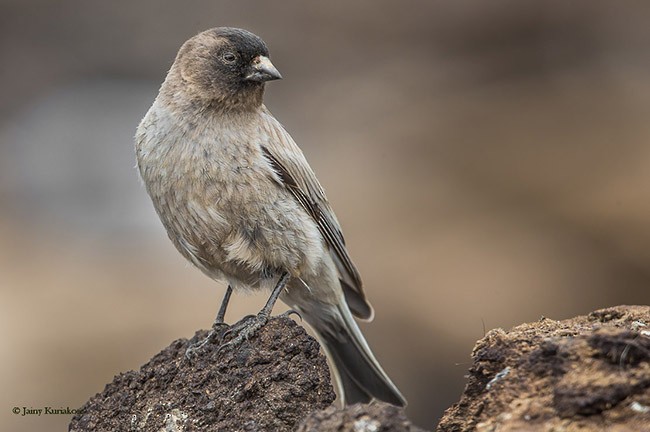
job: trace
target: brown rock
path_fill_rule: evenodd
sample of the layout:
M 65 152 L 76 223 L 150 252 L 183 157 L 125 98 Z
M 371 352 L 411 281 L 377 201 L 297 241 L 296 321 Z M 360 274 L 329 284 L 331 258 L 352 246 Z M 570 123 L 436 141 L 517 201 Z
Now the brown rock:
M 226 347 L 219 352 L 220 336 L 205 346 L 190 362 L 185 357 L 188 339 L 177 340 L 154 357 L 138 371 L 132 371 L 120 374 L 99 394 L 90 399 L 78 414 L 73 417 L 69 427 L 69 431 L 186 431 L 292 431 L 302 419 L 312 411 L 329 406 L 335 398 L 325 358 L 320 354 L 318 343 L 293 321 L 287 318 L 274 318 L 251 338 L 235 348 Z M 204 337 L 207 332 L 201 331 L 189 342 L 194 342 Z
M 650 431 L 650 306 L 620 306 L 597 311 L 588 315 L 562 321 L 543 319 L 535 323 L 520 325 L 507 332 L 500 329 L 492 330 L 475 346 L 468 384 L 460 401 L 447 410 L 438 427 L 438 432 L 491 431 L 507 432 L 522 431 L 614 431 Z
M 389 432 L 425 432 L 421 429 L 412 425 L 405 415 L 403 409 L 384 403 L 374 403 L 372 404 L 360 404 L 339 408 L 333 406 L 313 413 L 303 421 L 296 432 Z

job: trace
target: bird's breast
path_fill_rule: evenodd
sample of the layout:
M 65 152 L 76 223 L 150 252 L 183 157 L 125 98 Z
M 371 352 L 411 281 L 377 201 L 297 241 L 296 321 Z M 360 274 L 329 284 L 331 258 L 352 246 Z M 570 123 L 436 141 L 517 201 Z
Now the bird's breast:
M 322 239 L 315 223 L 287 190 L 277 183 L 272 170 L 261 151 L 260 145 L 267 139 L 255 125 L 229 124 L 212 121 L 203 126 L 190 129 L 169 128 L 167 134 L 160 134 L 139 136 L 138 165 L 155 207 L 170 237 L 181 253 L 207 273 L 214 270 L 229 277 L 236 276 L 247 281 L 274 268 L 286 269 L 298 275 L 318 267 L 324 253 Z

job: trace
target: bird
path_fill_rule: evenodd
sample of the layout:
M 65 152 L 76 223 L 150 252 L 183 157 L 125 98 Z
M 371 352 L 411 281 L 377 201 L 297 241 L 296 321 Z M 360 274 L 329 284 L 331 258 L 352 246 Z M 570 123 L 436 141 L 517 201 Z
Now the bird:
M 241 331 L 235 342 L 241 341 L 266 323 L 278 297 L 301 316 L 314 330 L 332 364 L 343 405 L 379 400 L 401 407 L 406 405 L 405 399 L 377 361 L 354 319 L 372 320 L 374 312 L 365 295 L 360 275 L 347 250 L 340 225 L 320 183 L 301 150 L 283 126 L 264 105 L 263 97 L 266 83 L 283 77 L 271 61 L 268 48 L 261 38 L 247 30 L 218 26 L 195 35 L 181 46 L 156 98 L 137 128 L 135 139 L 137 167 L 154 207 L 172 242 L 182 255 L 210 278 L 229 284 L 214 325 L 222 324 L 231 292 L 263 290 L 272 292 L 264 307 Z

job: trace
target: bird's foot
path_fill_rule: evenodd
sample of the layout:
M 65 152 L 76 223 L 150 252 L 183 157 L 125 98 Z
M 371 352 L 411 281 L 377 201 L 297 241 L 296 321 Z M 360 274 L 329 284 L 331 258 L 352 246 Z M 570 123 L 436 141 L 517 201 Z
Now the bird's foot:
M 220 351 L 226 347 L 236 347 L 253 336 L 268 322 L 270 317 L 262 313 L 255 315 L 249 315 L 243 318 L 237 323 L 228 329 L 224 334 L 224 338 L 230 335 L 235 335 L 233 338 L 219 347 Z
M 236 335 L 230 340 L 219 347 L 219 351 L 226 347 L 236 347 L 253 336 L 269 321 L 270 317 L 264 313 L 259 313 L 256 315 L 248 315 L 243 318 L 237 323 L 231 327 L 223 334 L 223 339 L 230 335 Z M 302 321 L 302 316 L 296 310 L 289 310 L 277 316 L 282 317 L 289 317 L 292 315 L 297 315 Z
M 225 330 L 230 326 L 222 321 L 218 323 L 214 323 L 211 329 L 206 337 L 199 341 L 190 345 L 185 352 L 185 356 L 187 360 L 191 360 L 193 356 L 196 356 L 215 336 L 220 335 L 222 339 L 223 337 L 229 330 Z

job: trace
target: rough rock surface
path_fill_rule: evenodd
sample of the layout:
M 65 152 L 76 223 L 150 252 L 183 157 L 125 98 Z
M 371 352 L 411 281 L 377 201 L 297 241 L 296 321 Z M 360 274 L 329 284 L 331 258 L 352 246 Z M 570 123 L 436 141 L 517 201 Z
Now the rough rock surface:
M 185 357 L 188 339 L 176 340 L 137 371 L 122 373 L 99 394 L 90 399 L 70 424 L 69 431 L 140 431 L 147 432 L 176 431 L 291 431 L 312 411 L 329 406 L 335 398 L 325 359 L 320 353 L 318 343 L 290 318 L 274 318 L 247 341 L 233 349 L 227 346 L 219 351 L 220 337 L 216 337 L 189 361 Z M 206 336 L 205 330 L 196 333 L 190 344 Z
M 535 323 L 520 325 L 507 332 L 500 329 L 490 331 L 475 347 L 472 354 L 473 360 L 467 385 L 460 401 L 447 410 L 438 427 L 438 432 L 456 432 L 573 431 L 650 432 L 650 306 L 621 306 L 596 311 L 588 315 L 562 321 L 543 319 Z
M 137 371 L 120 374 L 99 394 L 90 399 L 70 424 L 70 431 L 259 431 L 420 432 L 406 418 L 402 409 L 381 403 L 337 408 L 331 405 L 335 397 L 325 359 L 320 353 L 318 343 L 290 318 L 274 318 L 251 338 L 235 348 L 221 345 L 232 336 L 219 334 L 189 361 L 184 357 L 188 344 L 204 338 L 206 331 L 198 332 L 191 341 L 183 339 L 174 342 Z M 438 427 L 438 432 L 512 432 L 517 431 L 570 432 L 575 431 L 650 432 L 650 306 L 619 306 L 563 321 L 546 320 L 518 326 L 507 332 L 500 329 L 490 331 L 474 348 L 468 383 L 460 401 L 447 410 Z
M 322 432 L 327 431 L 348 432 L 425 432 L 424 430 L 412 425 L 405 415 L 402 409 L 383 403 L 375 403 L 371 404 L 356 404 L 342 408 L 338 408 L 333 406 L 313 413 L 303 421 L 296 432 Z

